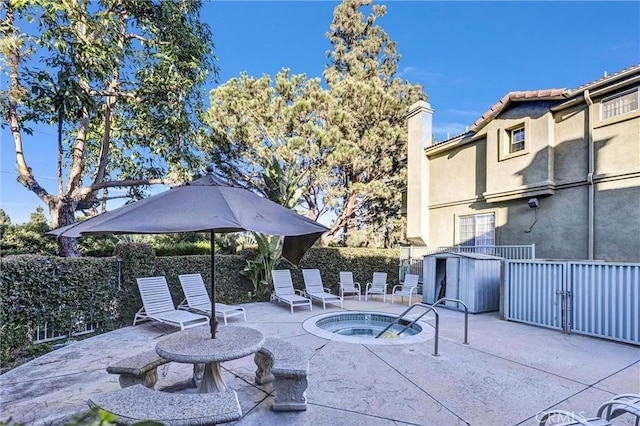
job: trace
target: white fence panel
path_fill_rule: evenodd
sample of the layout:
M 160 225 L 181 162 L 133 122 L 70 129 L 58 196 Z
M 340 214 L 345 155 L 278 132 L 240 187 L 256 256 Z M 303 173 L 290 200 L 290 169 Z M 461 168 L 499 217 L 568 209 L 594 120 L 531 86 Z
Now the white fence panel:
M 423 284 L 423 259 L 422 258 L 418 259 L 410 259 L 404 260 L 400 262 L 399 273 L 399 279 L 402 283 L 406 274 L 413 274 L 419 276 L 419 283 Z
M 55 330 L 55 329 L 50 328 L 46 322 L 42 325 L 38 324 L 33 332 L 31 337 L 33 343 L 42 343 L 60 340 L 69 337 L 68 331 Z M 71 336 L 79 336 L 96 332 L 94 331 L 100 327 L 94 322 L 90 322 L 78 321 L 76 324 L 76 329 L 71 332 Z

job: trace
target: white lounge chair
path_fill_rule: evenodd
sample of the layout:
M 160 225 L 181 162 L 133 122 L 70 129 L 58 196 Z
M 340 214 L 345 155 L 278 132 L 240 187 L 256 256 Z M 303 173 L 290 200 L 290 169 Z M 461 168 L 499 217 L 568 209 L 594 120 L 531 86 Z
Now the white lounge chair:
M 406 295 L 409 299 L 409 305 L 411 305 L 411 301 L 412 297 L 417 295 L 418 282 L 419 276 L 415 274 L 406 274 L 403 283 L 398 285 L 395 285 L 392 290 L 392 305 L 394 302 L 394 296 L 401 296 L 403 301 Z
M 536 416 L 539 420 L 539 426 L 596 426 L 611 426 L 611 423 L 600 418 L 599 417 L 587 418 L 574 412 L 571 412 L 563 410 L 550 410 Z M 561 422 L 556 421 L 558 418 Z
M 309 305 L 310 311 L 312 311 L 312 304 L 311 299 L 304 297 L 302 291 L 294 289 L 292 280 L 290 270 L 287 269 L 283 270 L 272 270 L 272 278 L 274 286 L 270 300 L 273 301 L 283 302 L 289 304 L 291 309 L 291 313 L 293 314 L 293 308 L 296 307 Z
M 587 418 L 575 413 L 562 410 L 551 410 L 537 415 L 540 426 L 546 426 L 548 422 L 552 422 L 553 426 L 608 426 L 612 425 L 611 420 L 621 415 L 628 414 L 635 416 L 635 426 L 640 425 L 640 394 L 620 394 L 602 404 L 597 411 L 596 417 L 591 418 Z M 560 423 L 557 422 L 556 419 L 560 419 Z
M 345 294 L 353 294 L 353 296 L 358 295 L 358 299 L 361 300 L 361 287 L 359 283 L 354 281 L 352 272 L 343 271 L 339 273 L 340 279 L 340 295 L 343 299 Z
M 329 289 L 325 288 L 322 283 L 321 275 L 319 269 L 304 269 L 302 270 L 307 296 L 314 300 L 322 301 L 324 311 L 326 308 L 326 303 L 339 303 L 341 308 L 343 307 L 343 298 L 340 296 L 331 294 Z
M 383 295 L 383 301 L 386 302 L 387 284 L 387 273 L 379 272 L 373 272 L 373 280 L 366 285 L 365 294 L 365 301 L 368 301 L 368 294 L 379 294 Z
M 159 277 L 151 277 L 137 278 L 137 283 L 142 300 L 144 306 L 135 314 L 133 325 L 136 325 L 137 321 L 153 320 L 179 327 L 182 330 L 193 327 L 209 324 L 209 319 L 206 315 L 202 315 L 182 310 L 175 309 L 165 277 L 161 276 Z
M 201 274 L 186 274 L 178 276 L 186 299 L 182 301 L 178 308 L 195 312 L 202 312 L 211 315 L 211 301 L 208 294 L 203 280 Z M 231 306 L 217 301 L 215 306 L 216 316 L 222 315 L 225 325 L 227 325 L 227 318 L 233 316 L 242 315 L 246 322 L 246 313 L 244 307 L 235 306 Z
M 608 421 L 624 414 L 629 414 L 635 417 L 635 426 L 640 426 L 640 394 L 620 394 L 615 396 L 610 400 L 602 404 L 597 411 L 597 416 Z

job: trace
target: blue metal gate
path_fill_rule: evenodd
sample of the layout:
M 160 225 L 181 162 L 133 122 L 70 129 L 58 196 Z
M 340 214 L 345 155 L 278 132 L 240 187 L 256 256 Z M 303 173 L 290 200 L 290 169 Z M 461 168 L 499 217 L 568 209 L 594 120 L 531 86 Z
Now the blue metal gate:
M 629 343 L 640 344 L 640 264 L 630 264 L 591 262 L 521 261 L 505 261 L 504 282 L 504 298 L 503 311 L 505 319 L 547 327 L 564 331 L 590 335 Z

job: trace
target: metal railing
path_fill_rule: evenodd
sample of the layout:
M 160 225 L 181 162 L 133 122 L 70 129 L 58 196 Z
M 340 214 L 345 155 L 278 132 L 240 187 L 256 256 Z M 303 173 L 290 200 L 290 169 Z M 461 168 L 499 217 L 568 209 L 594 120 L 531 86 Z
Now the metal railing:
M 46 322 L 42 325 L 38 324 L 32 334 L 32 342 L 37 344 L 42 343 L 65 339 L 65 338 L 78 336 L 93 333 L 99 328 L 99 325 L 91 321 L 90 322 L 78 321 L 73 331 L 62 331 L 58 329 L 50 328 Z
M 463 246 L 459 245 L 449 246 L 428 247 L 418 246 L 406 246 L 400 247 L 400 260 L 413 259 L 420 259 L 426 255 L 448 252 L 478 253 L 491 255 L 508 259 L 535 259 L 535 244 L 529 245 L 493 245 Z
M 439 322 L 439 316 L 437 310 L 431 306 L 421 303 L 416 303 L 409 307 L 403 312 L 391 323 L 374 338 L 380 337 L 394 325 L 399 323 L 400 320 L 410 311 L 416 306 L 420 306 L 428 309 L 420 315 L 403 328 L 397 335 L 399 335 L 412 326 L 431 310 L 435 315 L 436 320 L 435 325 L 435 333 L 434 356 L 439 356 L 438 351 Z
M 458 299 L 448 298 L 444 297 L 446 298 L 441 298 L 431 305 L 432 307 L 447 301 L 456 302 L 464 307 L 465 314 L 464 321 L 464 339 L 463 344 L 467 344 L 468 346 L 468 309 L 465 303 L 462 301 Z
M 399 278 L 400 282 L 404 281 L 404 277 L 407 273 L 411 274 L 415 274 L 419 276 L 419 283 L 423 284 L 423 257 L 427 255 L 447 252 L 462 253 L 474 253 L 487 254 L 507 259 L 522 260 L 535 259 L 535 244 L 529 245 L 512 245 L 490 246 L 442 246 L 438 247 L 406 246 L 400 247 Z

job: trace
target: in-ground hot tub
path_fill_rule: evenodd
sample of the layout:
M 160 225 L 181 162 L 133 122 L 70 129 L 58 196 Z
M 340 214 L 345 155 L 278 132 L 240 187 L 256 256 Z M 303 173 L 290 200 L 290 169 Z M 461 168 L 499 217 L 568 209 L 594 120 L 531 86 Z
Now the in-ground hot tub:
M 303 323 L 303 328 L 310 333 L 329 340 L 363 344 L 395 345 L 415 343 L 426 341 L 434 336 L 433 328 L 427 324 L 419 321 L 403 331 L 410 321 L 402 319 L 399 323 L 395 324 L 380 337 L 376 338 L 378 334 L 395 321 L 398 316 L 375 312 L 350 312 L 348 313 L 329 313 L 310 318 Z

